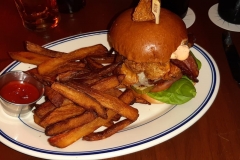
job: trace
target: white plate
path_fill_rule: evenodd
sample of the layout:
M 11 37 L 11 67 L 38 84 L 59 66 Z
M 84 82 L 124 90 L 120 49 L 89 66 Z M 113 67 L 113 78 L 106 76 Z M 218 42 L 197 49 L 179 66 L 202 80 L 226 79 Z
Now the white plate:
M 199 120 L 209 108 L 213 102 L 218 92 L 220 80 L 218 68 L 215 62 L 209 54 L 204 49 L 197 45 L 193 45 L 192 51 L 198 59 L 202 62 L 202 66 L 199 77 L 200 82 L 196 84 L 197 96 L 186 104 L 180 105 L 170 105 L 166 104 L 160 105 L 146 105 L 134 104 L 134 107 L 138 108 L 140 115 L 139 119 L 130 126 L 118 133 L 107 139 L 93 142 L 90 142 L 79 140 L 65 149 L 61 149 L 50 146 L 47 141 L 48 137 L 44 133 L 42 128 L 36 125 L 33 121 L 32 113 L 24 118 L 14 118 L 5 114 L 1 106 L 0 111 L 0 124 L 1 128 L 0 133 L 0 138 L 1 142 L 14 149 L 20 152 L 33 156 L 48 159 L 100 159 L 114 157 L 139 151 L 153 146 L 163 142 L 179 134 Z M 106 46 L 108 46 L 107 35 L 107 31 L 100 31 L 77 35 L 58 40 L 44 46 L 54 50 L 68 52 L 84 46 L 95 45 L 93 44 L 101 43 Z M 27 70 L 35 66 L 27 64 L 17 62 L 13 62 L 2 71 L 0 75 L 11 70 Z
M 187 14 L 186 15 L 183 19 L 184 22 L 186 26 L 186 28 L 188 28 L 193 25 L 194 21 L 195 23 L 196 16 L 194 12 L 191 8 L 188 8 Z

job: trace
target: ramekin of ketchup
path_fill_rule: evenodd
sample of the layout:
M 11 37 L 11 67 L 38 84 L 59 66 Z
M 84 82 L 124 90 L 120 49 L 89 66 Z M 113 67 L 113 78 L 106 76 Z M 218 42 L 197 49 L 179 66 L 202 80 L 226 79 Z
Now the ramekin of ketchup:
M 44 85 L 38 81 L 30 75 L 25 73 L 22 71 L 10 71 L 1 76 L 0 77 L 0 91 L 1 105 L 4 110 L 8 115 L 15 116 L 24 116 L 28 114 L 32 109 L 33 105 L 43 96 L 44 90 Z

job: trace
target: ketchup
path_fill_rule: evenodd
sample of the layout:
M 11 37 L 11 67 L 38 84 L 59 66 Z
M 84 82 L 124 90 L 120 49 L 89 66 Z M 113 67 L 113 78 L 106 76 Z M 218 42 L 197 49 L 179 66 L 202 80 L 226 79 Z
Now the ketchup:
M 10 102 L 16 103 L 19 104 L 27 104 L 35 101 L 39 98 L 40 94 L 37 88 L 33 85 L 29 83 L 21 81 L 12 81 L 3 86 L 0 90 L 0 95 L 6 100 Z

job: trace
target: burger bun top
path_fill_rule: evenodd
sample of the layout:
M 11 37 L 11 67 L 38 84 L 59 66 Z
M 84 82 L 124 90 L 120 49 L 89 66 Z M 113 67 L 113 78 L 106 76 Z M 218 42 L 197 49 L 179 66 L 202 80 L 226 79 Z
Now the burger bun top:
M 186 27 L 182 19 L 175 14 L 161 7 L 160 14 L 160 23 L 156 25 L 154 21 L 150 21 L 136 22 L 132 20 L 133 9 L 129 9 L 125 11 L 121 14 L 117 18 L 113 23 L 110 29 L 108 36 L 109 41 L 112 47 L 118 52 L 129 60 L 137 62 L 157 62 L 164 63 L 169 62 L 172 52 L 176 51 L 177 47 L 187 40 L 187 32 Z

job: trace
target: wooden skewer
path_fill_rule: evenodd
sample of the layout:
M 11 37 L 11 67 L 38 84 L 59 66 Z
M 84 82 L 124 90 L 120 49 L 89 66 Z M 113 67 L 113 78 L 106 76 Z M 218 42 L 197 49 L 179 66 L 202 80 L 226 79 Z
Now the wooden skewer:
M 158 24 L 159 24 L 160 18 L 160 7 L 161 5 L 160 0 L 152 0 L 152 11 L 155 17 L 155 23 Z

